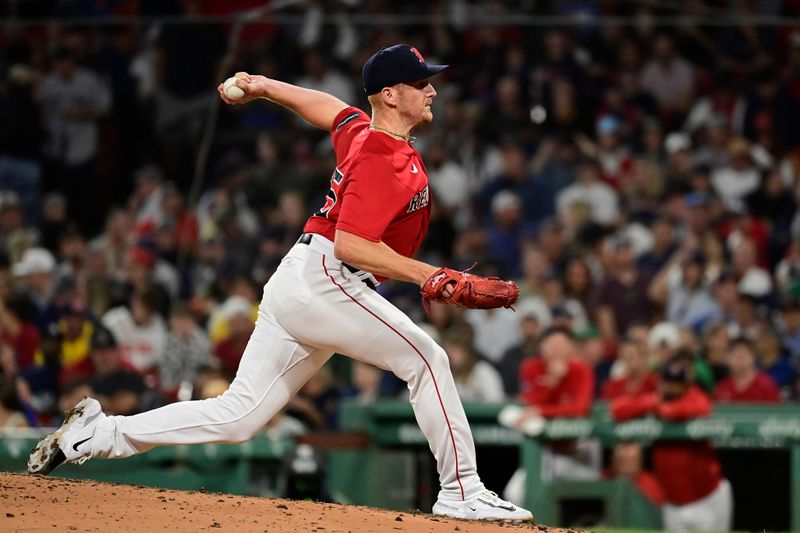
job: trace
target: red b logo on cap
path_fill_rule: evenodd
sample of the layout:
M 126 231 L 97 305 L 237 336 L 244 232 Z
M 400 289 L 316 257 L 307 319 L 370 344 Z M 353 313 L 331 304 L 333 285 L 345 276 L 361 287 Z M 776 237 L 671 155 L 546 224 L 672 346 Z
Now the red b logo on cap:
M 415 54 L 419 60 L 419 62 L 424 63 L 425 61 L 424 57 L 421 54 L 415 47 L 411 47 L 411 52 Z

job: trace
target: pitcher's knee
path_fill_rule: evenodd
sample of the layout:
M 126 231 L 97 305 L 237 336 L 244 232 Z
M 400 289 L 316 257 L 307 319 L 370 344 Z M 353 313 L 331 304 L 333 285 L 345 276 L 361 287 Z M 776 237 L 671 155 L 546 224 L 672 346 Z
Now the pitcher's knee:
M 209 401 L 214 404 L 212 409 L 217 412 L 218 423 L 224 440 L 234 443 L 244 442 L 252 438 L 258 430 L 262 428 L 266 422 L 264 418 L 265 414 L 261 413 L 256 402 L 252 401 L 246 396 L 235 394 L 230 389 L 222 395 Z

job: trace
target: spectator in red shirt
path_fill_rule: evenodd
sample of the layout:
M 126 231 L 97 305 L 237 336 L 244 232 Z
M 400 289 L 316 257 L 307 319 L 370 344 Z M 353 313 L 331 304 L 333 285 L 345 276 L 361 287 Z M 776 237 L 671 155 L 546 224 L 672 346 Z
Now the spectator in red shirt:
M 651 394 L 656 392 L 658 385 L 658 376 L 648 367 L 648 352 L 642 344 L 631 340 L 627 340 L 620 345 L 618 359 L 622 366 L 623 372 L 621 376 L 607 381 L 603 386 L 601 396 L 603 400 L 610 401 L 625 395 L 635 396 Z
M 233 297 L 229 305 L 228 312 L 228 320 L 229 334 L 214 346 L 213 352 L 227 378 L 232 380 L 235 375 L 246 346 L 254 328 L 254 323 L 251 313 L 251 305 L 242 297 Z
M 15 352 L 16 364 L 21 372 L 33 366 L 35 359 L 35 354 L 39 344 L 39 334 L 36 326 L 25 318 L 25 302 L 23 298 L 11 296 L 6 298 L 0 298 L 0 339 L 10 345 Z
M 545 418 L 562 417 L 581 417 L 589 415 L 594 387 L 594 375 L 589 365 L 577 357 L 577 350 L 570 330 L 562 327 L 554 327 L 545 331 L 540 340 L 540 357 L 530 357 L 523 360 L 520 368 L 521 398 L 528 405 L 527 409 L 528 415 L 539 415 Z
M 665 531 L 730 531 L 732 519 L 732 491 L 729 482 L 723 477 L 719 461 L 710 441 L 657 441 L 652 448 L 653 471 L 664 489 L 666 500 L 662 513 Z M 661 383 L 657 394 L 636 397 L 624 395 L 611 403 L 611 414 L 615 421 L 622 421 L 650 414 L 671 422 L 684 422 L 711 414 L 711 403 L 701 389 L 694 384 L 693 359 L 689 352 L 681 352 L 665 363 L 661 373 Z
M 738 337 L 731 342 L 728 349 L 727 360 L 729 375 L 718 384 L 713 392 L 716 401 L 727 403 L 745 402 L 760 403 L 780 403 L 780 391 L 770 377 L 756 367 L 756 352 L 754 344 L 745 337 Z
M 580 358 L 571 331 L 565 327 L 553 326 L 543 332 L 539 342 L 540 357 L 529 357 L 523 360 L 520 369 L 520 395 L 526 406 L 523 412 L 513 424 L 518 430 L 531 434 L 531 426 L 543 427 L 543 419 L 561 417 L 584 417 L 589 415 L 594 391 L 594 373 L 590 366 Z M 560 479 L 599 480 L 602 451 L 598 442 L 592 439 L 549 440 L 543 452 L 541 476 L 545 479 Z M 503 495 L 510 501 L 521 504 L 524 499 L 525 471 L 519 468 L 507 485 Z

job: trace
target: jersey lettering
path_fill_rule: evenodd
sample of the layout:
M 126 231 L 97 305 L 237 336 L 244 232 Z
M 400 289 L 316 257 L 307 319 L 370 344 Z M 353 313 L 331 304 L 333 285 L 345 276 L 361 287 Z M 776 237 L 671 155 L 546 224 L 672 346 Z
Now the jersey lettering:
M 428 205 L 429 201 L 429 188 L 427 185 L 413 197 L 409 204 L 408 208 L 407 213 L 411 213 Z
M 312 215 L 326 218 L 331 210 L 336 205 L 338 188 L 342 181 L 343 175 L 341 171 L 336 167 L 331 177 L 331 187 L 327 193 L 326 196 L 325 202 L 322 208 Z

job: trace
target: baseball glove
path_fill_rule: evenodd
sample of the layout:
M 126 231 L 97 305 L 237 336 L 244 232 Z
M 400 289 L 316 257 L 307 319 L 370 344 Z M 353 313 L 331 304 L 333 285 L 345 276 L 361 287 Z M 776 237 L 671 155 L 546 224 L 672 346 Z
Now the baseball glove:
M 434 301 L 450 303 L 464 308 L 485 309 L 504 307 L 509 308 L 515 303 L 519 295 L 519 289 L 516 283 L 501 280 L 494 277 L 487 278 L 468 273 L 447 268 L 441 268 L 428 278 L 421 290 L 425 310 L 429 312 L 429 302 Z M 445 293 L 445 287 L 453 283 L 449 297 Z

